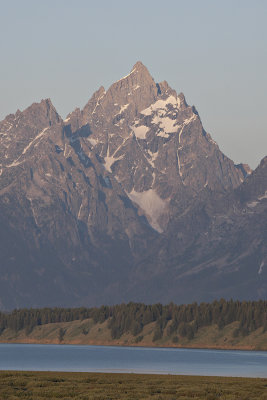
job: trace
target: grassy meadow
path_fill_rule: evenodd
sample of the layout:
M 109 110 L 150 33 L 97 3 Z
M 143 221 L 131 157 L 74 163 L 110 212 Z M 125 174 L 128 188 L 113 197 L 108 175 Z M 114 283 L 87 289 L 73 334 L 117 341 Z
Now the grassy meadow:
M 1 371 L 0 376 L 0 400 L 29 399 L 33 400 L 46 399 L 54 399 L 101 400 L 173 400 L 177 399 L 184 400 L 192 399 L 197 400 L 267 400 L 267 379 L 210 377 L 161 375 L 117 374 L 81 373 L 39 372 L 21 372 Z

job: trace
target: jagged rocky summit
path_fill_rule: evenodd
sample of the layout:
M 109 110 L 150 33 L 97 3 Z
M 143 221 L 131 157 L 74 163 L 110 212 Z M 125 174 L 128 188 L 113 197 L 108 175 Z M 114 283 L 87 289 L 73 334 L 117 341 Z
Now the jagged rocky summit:
M 169 87 L 166 81 L 156 84 L 143 63 L 137 62 L 129 75 L 114 83 L 106 93 L 102 86 L 87 104 L 82 111 L 76 110 L 67 117 L 65 123 L 71 125 L 72 131 L 76 131 L 82 128 L 82 134 L 88 136 L 81 141 L 85 149 L 88 144 L 101 159 L 106 170 L 114 175 L 129 197 L 146 217 L 153 228 L 160 232 L 166 229 L 171 215 L 172 203 L 181 207 L 188 204 L 188 199 L 194 197 L 204 188 L 222 190 L 239 185 L 247 174 L 245 168 L 236 167 L 233 162 L 223 155 L 216 144 L 204 130 L 197 112 L 194 107 L 188 106 L 182 93 L 178 94 Z
M 0 124 L 0 246 L 1 250 L 0 273 L 0 307 L 6 309 L 24 306 L 66 305 L 95 305 L 133 300 L 151 302 L 210 300 L 216 297 L 257 298 L 266 296 L 266 276 L 264 266 L 266 262 L 266 159 L 253 173 L 246 164 L 236 165 L 220 151 L 218 146 L 204 129 L 195 107 L 187 104 L 183 93 L 178 94 L 164 81 L 157 85 L 142 62 L 137 62 L 129 74 L 112 85 L 107 91 L 102 87 L 95 93 L 82 110 L 76 109 L 63 121 L 49 100 L 43 100 L 22 112 L 7 116 Z

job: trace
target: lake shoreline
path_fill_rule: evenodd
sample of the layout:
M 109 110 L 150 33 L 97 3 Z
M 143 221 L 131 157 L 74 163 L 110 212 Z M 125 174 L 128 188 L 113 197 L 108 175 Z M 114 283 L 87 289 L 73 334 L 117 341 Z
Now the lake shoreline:
M 265 349 L 258 349 L 253 346 L 232 346 L 234 347 L 226 346 L 216 346 L 212 345 L 208 346 L 195 346 L 173 345 L 172 344 L 166 345 L 146 344 L 136 343 L 128 344 L 117 342 L 112 343 L 108 341 L 104 342 L 90 341 L 87 343 L 82 343 L 77 340 L 70 341 L 48 340 L 44 340 L 40 341 L 30 338 L 23 341 L 13 339 L 9 341 L 4 341 L 0 340 L 0 344 L 28 344 L 51 345 L 67 345 L 88 346 L 111 347 L 131 347 L 163 349 L 175 349 L 210 350 L 235 351 L 249 351 L 266 352 L 267 348 Z

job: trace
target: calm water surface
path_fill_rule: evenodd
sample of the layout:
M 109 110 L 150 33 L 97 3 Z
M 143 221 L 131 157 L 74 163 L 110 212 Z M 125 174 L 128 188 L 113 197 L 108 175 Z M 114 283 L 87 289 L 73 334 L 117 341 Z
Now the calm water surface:
M 157 373 L 170 374 L 225 376 L 260 377 L 267 377 L 267 352 L 263 352 L 187 349 L 154 348 L 132 347 L 92 346 L 66 345 L 11 344 L 0 344 L 0 370 L 60 371 L 113 372 Z

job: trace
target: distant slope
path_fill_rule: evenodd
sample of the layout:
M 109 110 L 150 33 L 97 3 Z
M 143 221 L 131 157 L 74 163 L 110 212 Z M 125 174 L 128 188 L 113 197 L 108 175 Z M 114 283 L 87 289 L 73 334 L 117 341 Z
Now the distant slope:
M 9 314 L 0 314 L 0 342 L 35 343 L 59 343 L 80 344 L 146 346 L 187 347 L 262 350 L 267 350 L 267 323 L 266 318 L 267 302 L 237 302 L 221 300 L 208 304 L 195 304 L 177 306 L 173 304 L 165 306 L 158 304 L 150 306 L 132 303 L 109 307 L 102 307 L 98 309 L 60 309 L 16 310 Z
M 197 301 L 208 301 L 221 297 L 240 299 L 267 299 L 267 293 L 267 157 L 265 157 L 257 168 L 238 188 L 229 190 L 225 193 L 214 192 L 209 190 L 200 192 L 198 198 L 192 202 L 182 214 L 178 210 L 169 224 L 167 231 L 155 240 L 153 249 L 139 267 L 137 283 L 132 289 L 129 298 L 137 293 L 141 301 L 147 301 L 148 296 L 144 293 L 153 293 L 152 301 L 156 302 L 160 298 L 165 303 L 170 301 L 190 303 L 193 299 Z
M 48 324 L 34 328 L 32 332 L 28 335 L 23 331 L 16 333 L 9 330 L 0 335 L 0 343 L 32 343 L 55 344 L 66 344 L 132 346 L 199 348 L 235 349 L 252 350 L 262 350 L 267 351 L 267 333 L 260 328 L 253 332 L 245 336 L 235 337 L 235 332 L 238 327 L 238 321 L 228 325 L 221 329 L 216 325 L 200 328 L 192 340 L 178 335 L 176 339 L 167 335 L 167 328 L 165 328 L 162 339 L 155 341 L 153 339 L 156 328 L 156 323 L 152 323 L 146 326 L 142 333 L 138 336 L 128 333 L 123 334 L 119 339 L 113 339 L 107 326 L 108 322 L 95 324 L 92 319 L 88 319 L 81 321 L 76 321 L 65 323 Z M 60 333 L 62 329 L 64 333 L 63 339 L 60 341 Z

